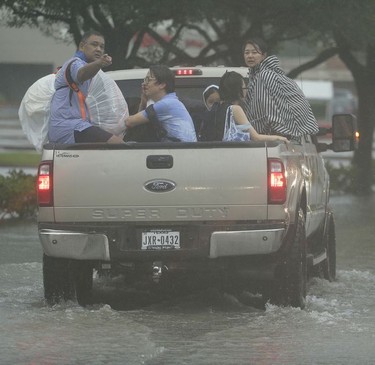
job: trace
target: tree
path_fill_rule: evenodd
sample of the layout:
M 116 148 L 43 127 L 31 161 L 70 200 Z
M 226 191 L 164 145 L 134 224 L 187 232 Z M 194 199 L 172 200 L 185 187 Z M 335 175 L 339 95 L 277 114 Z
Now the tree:
M 225 63 L 229 65 L 243 65 L 241 48 L 244 40 L 252 35 L 265 35 L 271 46 L 275 47 L 279 42 L 299 37 L 305 34 L 305 29 L 301 29 L 303 9 L 301 0 L 278 1 L 264 0 L 261 3 L 257 0 L 222 0 L 219 7 L 215 0 L 137 0 L 77 0 L 32 0 L 0 0 L 0 6 L 7 10 L 6 22 L 9 26 L 18 27 L 25 25 L 36 27 L 53 36 L 64 26 L 77 46 L 84 32 L 90 29 L 97 30 L 105 36 L 107 52 L 114 58 L 113 69 L 148 66 L 152 62 L 165 62 L 170 65 L 183 64 L 200 64 Z M 191 55 L 186 49 L 185 44 L 181 42 L 188 32 L 193 32 L 203 40 L 203 46 L 198 55 Z M 141 54 L 140 49 L 146 35 L 154 39 L 162 49 L 157 58 L 151 59 Z M 291 14 L 300 19 L 299 28 L 290 19 Z M 164 31 L 165 35 L 160 33 L 160 26 Z
M 353 0 L 308 0 L 308 5 L 311 9 L 305 19 L 305 23 L 318 34 L 324 35 L 327 52 L 331 49 L 337 51 L 340 58 L 351 72 L 356 86 L 358 98 L 358 121 L 360 136 L 359 147 L 354 156 L 355 178 L 353 187 L 357 193 L 366 195 L 372 193 L 373 176 L 372 169 L 372 151 L 375 117 L 375 104 L 373 99 L 375 94 L 375 34 L 373 30 L 373 24 L 375 17 L 375 2 L 371 0 L 364 0 L 360 2 Z
M 91 29 L 101 32 L 105 36 L 107 52 L 112 56 L 114 61 L 111 69 L 132 68 L 136 66 L 147 66 L 151 62 L 139 55 L 139 51 L 145 34 L 150 34 L 166 49 L 180 55 L 184 52 L 175 45 L 180 33 L 176 34 L 167 41 L 155 31 L 157 25 L 170 20 L 180 24 L 188 17 L 193 16 L 194 10 L 196 20 L 201 19 L 206 8 L 212 5 L 210 0 L 202 3 L 196 0 L 182 0 L 178 1 L 170 0 L 118 0 L 52 0 L 48 1 L 40 0 L 19 0 L 15 2 L 11 0 L 0 0 L 0 5 L 6 13 L 6 24 L 12 27 L 20 27 L 27 25 L 43 29 L 45 33 L 56 36 L 56 24 L 60 24 L 58 28 L 65 27 L 77 46 L 84 32 Z M 188 59 L 188 54 L 182 54 Z
M 315 66 L 337 53 L 351 72 L 356 84 L 359 103 L 359 130 L 361 134 L 359 149 L 355 154 L 354 163 L 358 171 L 356 178 L 357 191 L 364 194 L 370 193 L 372 184 L 371 157 L 375 115 L 375 104 L 371 99 L 374 94 L 375 36 L 372 30 L 375 13 L 375 2 L 371 0 L 274 0 L 222 0 L 218 3 L 212 0 L 100 0 L 48 0 L 0 0 L 0 5 L 8 11 L 7 22 L 9 26 L 19 26 L 28 25 L 41 28 L 52 33 L 56 24 L 64 24 L 77 45 L 84 31 L 91 29 L 99 30 L 105 37 L 107 50 L 114 60 L 112 69 L 140 67 L 146 67 L 151 63 L 157 63 L 196 65 L 223 64 L 235 66 L 243 64 L 241 47 L 245 39 L 255 35 L 263 36 L 275 52 L 284 41 L 296 39 L 303 39 L 310 42 L 312 50 L 319 49 L 314 59 L 290 72 L 289 76 L 295 77 L 301 72 Z M 193 32 L 203 40 L 199 54 L 191 55 L 182 41 L 188 32 Z M 141 53 L 141 47 L 146 35 L 157 41 L 158 47 L 152 48 L 153 54 Z M 161 27 L 165 33 L 160 32 Z

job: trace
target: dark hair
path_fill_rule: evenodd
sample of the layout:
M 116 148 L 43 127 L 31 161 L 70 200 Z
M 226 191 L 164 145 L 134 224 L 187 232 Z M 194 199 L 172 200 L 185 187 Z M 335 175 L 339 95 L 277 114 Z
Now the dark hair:
M 228 71 L 220 78 L 219 91 L 220 97 L 222 101 L 230 102 L 231 103 L 235 101 L 240 100 L 243 94 L 242 90 L 243 80 L 242 75 L 234 71 Z
M 97 36 L 102 37 L 104 40 L 104 36 L 99 32 L 94 30 L 90 30 L 90 31 L 85 32 L 82 37 L 81 40 L 82 43 L 85 43 L 88 39 L 89 38 L 94 35 Z
M 150 74 L 155 77 L 158 83 L 165 83 L 166 85 L 166 93 L 171 93 L 175 91 L 175 76 L 174 74 L 167 66 L 163 65 L 154 65 L 150 66 Z
M 244 52 L 245 49 L 248 44 L 249 44 L 253 45 L 256 50 L 261 54 L 267 54 L 269 50 L 269 48 L 266 42 L 261 38 L 257 37 L 253 37 L 253 38 L 248 39 L 244 42 L 242 50 Z

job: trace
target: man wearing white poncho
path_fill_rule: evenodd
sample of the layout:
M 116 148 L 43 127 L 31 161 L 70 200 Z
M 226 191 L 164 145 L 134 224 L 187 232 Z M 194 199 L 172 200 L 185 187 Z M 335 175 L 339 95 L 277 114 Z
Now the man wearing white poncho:
M 104 37 L 98 32 L 91 31 L 85 34 L 74 57 L 66 62 L 56 75 L 55 86 L 56 90 L 52 98 L 49 125 L 48 138 L 50 142 L 55 143 L 98 142 L 119 143 L 123 142 L 121 133 L 125 128 L 124 121 L 128 114 L 126 103 L 123 99 L 123 110 L 116 110 L 121 115 L 119 123 L 123 123 L 123 129 L 116 128 L 112 129 L 110 124 L 98 111 L 101 103 L 109 101 L 109 96 L 103 93 L 101 98 L 96 96 L 94 92 L 90 91 L 93 83 L 97 89 L 106 79 L 100 68 L 110 66 L 112 62 L 111 57 L 104 53 Z M 74 92 L 70 87 L 74 84 L 78 87 Z M 123 98 L 119 91 L 119 99 Z M 91 81 L 95 76 L 96 82 Z

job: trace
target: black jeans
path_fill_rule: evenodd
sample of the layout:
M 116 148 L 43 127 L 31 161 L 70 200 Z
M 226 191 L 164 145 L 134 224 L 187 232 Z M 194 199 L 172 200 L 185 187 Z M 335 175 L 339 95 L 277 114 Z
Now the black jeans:
M 112 136 L 112 134 L 96 126 L 92 126 L 85 129 L 81 131 L 74 131 L 74 138 L 76 143 L 81 143 L 100 142 L 107 142 Z

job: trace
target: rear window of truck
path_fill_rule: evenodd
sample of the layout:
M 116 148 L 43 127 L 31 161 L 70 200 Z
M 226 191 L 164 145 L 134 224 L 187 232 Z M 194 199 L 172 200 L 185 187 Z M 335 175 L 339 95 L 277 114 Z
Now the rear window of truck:
M 179 98 L 185 105 L 192 117 L 197 113 L 201 113 L 206 109 L 203 103 L 202 94 L 206 87 L 212 84 L 219 85 L 220 78 L 206 78 L 202 77 L 196 78 L 188 78 L 176 77 L 176 93 Z M 140 100 L 140 95 L 142 79 L 136 79 L 132 80 L 118 80 L 116 81 L 126 100 L 128 105 L 130 115 L 134 114 L 138 111 L 138 107 Z

